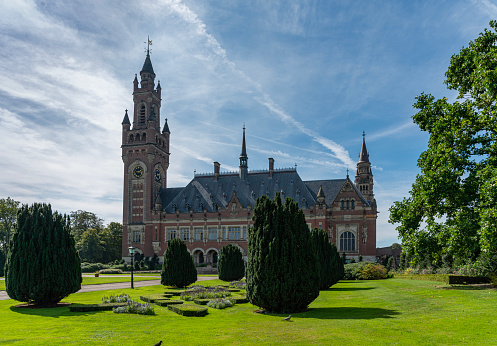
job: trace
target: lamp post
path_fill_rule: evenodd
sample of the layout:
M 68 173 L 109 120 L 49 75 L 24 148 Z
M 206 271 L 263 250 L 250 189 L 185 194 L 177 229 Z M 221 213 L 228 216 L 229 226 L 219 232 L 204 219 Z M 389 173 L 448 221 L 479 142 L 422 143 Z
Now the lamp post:
M 131 289 L 134 289 L 133 278 L 133 271 L 134 267 L 133 262 L 134 258 L 135 248 L 132 246 L 129 247 L 129 251 L 131 258 Z

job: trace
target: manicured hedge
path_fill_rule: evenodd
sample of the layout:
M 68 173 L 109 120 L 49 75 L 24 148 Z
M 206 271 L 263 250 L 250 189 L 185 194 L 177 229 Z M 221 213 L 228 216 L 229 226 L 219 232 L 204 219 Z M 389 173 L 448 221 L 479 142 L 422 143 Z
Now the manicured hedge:
M 419 280 L 430 281 L 434 281 L 443 282 L 449 284 L 472 284 L 491 283 L 490 278 L 486 277 L 478 276 L 467 276 L 457 275 L 435 274 L 395 274 L 393 278 L 402 279 Z
M 196 306 L 198 305 L 187 304 L 183 304 L 185 305 L 170 305 L 169 304 L 168 309 L 180 315 L 188 317 L 202 317 L 207 315 L 208 313 L 208 309 L 204 307 Z
M 164 295 L 179 296 L 180 296 L 183 291 L 184 290 L 166 290 L 164 293 Z
M 140 298 L 141 300 L 146 302 L 149 303 L 154 303 L 155 300 L 164 300 L 169 298 L 172 297 L 172 294 L 152 294 L 154 295 L 140 296 Z
M 165 306 L 176 305 L 183 304 L 183 301 L 181 300 L 177 300 L 161 299 L 157 299 L 159 300 L 155 300 L 155 304 L 161 306 Z
M 194 303 L 200 305 L 206 305 L 210 300 L 211 302 L 212 298 L 203 298 L 201 299 L 196 299 L 195 298 Z
M 68 309 L 72 312 L 80 312 L 101 311 L 110 311 L 115 307 L 124 306 L 128 303 L 124 302 L 122 303 L 113 303 L 91 304 L 78 304 L 70 305 Z
M 241 304 L 250 302 L 248 300 L 248 298 L 244 295 L 242 296 L 234 296 L 230 297 L 230 299 L 234 299 L 236 304 Z

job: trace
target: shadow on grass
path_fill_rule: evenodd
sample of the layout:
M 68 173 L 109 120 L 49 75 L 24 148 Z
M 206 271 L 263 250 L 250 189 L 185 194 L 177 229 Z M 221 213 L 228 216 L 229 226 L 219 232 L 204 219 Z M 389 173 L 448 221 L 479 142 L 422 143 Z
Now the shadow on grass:
M 304 318 L 327 319 L 368 319 L 389 318 L 393 318 L 401 313 L 393 310 L 378 308 L 345 307 L 328 307 L 326 308 L 309 308 L 306 312 L 295 314 L 295 318 Z
M 321 291 L 332 292 L 337 291 L 335 292 L 346 291 L 354 291 L 369 290 L 376 289 L 373 287 L 336 287 L 332 287 L 325 290 L 321 290 Z
M 27 315 L 40 316 L 57 318 L 62 317 L 71 316 L 76 317 L 90 315 L 100 312 L 100 311 L 76 312 L 70 312 L 69 307 L 45 308 L 36 309 L 30 308 L 18 308 L 14 306 L 11 306 L 10 309 L 13 312 L 22 314 Z

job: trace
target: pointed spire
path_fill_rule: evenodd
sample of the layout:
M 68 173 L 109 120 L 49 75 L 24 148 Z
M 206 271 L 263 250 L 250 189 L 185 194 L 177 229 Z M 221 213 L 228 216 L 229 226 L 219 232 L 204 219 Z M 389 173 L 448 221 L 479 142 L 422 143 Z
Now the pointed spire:
M 360 154 L 359 157 L 359 162 L 362 162 L 369 163 L 369 156 L 366 148 L 365 139 L 365 133 L 363 130 L 363 141 Z
M 125 113 L 125 115 L 123 120 L 122 125 L 131 125 L 128 115 L 128 111 L 126 108 Z
M 146 58 L 144 64 L 140 73 L 142 75 L 144 72 L 149 73 L 154 77 L 151 78 L 155 78 L 155 74 L 153 69 L 150 57 L 150 48 L 149 48 L 152 43 L 148 36 L 147 43 L 147 53 Z
M 246 147 L 245 134 L 245 124 L 243 127 L 243 133 L 242 148 L 241 152 L 240 159 L 244 158 L 247 159 Z
M 168 125 L 167 119 L 166 117 L 165 122 L 162 133 L 170 133 L 170 131 Z

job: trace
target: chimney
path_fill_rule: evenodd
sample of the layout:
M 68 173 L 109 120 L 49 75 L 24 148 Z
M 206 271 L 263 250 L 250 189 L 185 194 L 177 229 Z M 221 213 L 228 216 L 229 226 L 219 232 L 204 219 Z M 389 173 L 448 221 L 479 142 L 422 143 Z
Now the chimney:
M 220 163 L 218 162 L 214 162 L 214 181 L 218 181 L 218 179 L 220 171 Z
M 269 178 L 272 178 L 274 170 L 274 160 L 273 158 L 269 158 Z

